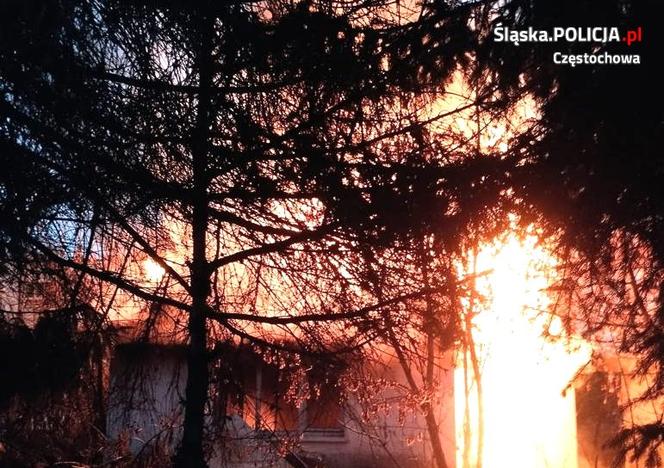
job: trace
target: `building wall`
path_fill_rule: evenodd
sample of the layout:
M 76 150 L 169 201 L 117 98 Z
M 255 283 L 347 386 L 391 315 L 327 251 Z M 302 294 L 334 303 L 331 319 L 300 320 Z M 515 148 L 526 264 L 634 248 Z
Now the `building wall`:
M 124 441 L 133 454 L 150 452 L 156 444 L 173 450 L 180 436 L 181 406 L 186 380 L 185 349 L 177 346 L 124 345 L 117 348 L 112 359 L 108 411 L 108 434 L 113 440 Z M 350 396 L 347 410 L 342 419 L 344 428 L 342 432 L 306 431 L 292 436 L 298 446 L 292 450 L 312 466 L 332 468 L 359 468 L 382 467 L 428 468 L 432 465 L 427 433 L 423 418 L 414 412 L 400 418 L 396 405 L 384 411 L 379 411 L 367 422 L 360 425 L 352 415 L 361 413 L 358 401 Z M 224 424 L 225 432 L 212 445 L 211 467 L 259 468 L 289 466 L 278 454 L 277 445 L 272 435 L 254 431 L 245 420 L 237 415 L 229 415 Z M 452 372 L 441 375 L 443 383 L 440 398 L 442 402 L 439 408 L 440 431 L 449 466 L 454 467 L 454 423 L 452 383 Z M 402 379 L 397 367 L 391 365 L 389 378 Z M 387 400 L 397 395 L 384 392 L 380 397 Z
M 180 402 L 184 395 L 186 376 L 184 348 L 178 347 L 168 347 L 145 345 L 124 345 L 116 347 L 111 363 L 107 418 L 107 434 L 114 440 L 123 441 L 133 453 L 138 453 L 148 445 L 171 444 L 179 438 L 179 427 L 182 415 Z

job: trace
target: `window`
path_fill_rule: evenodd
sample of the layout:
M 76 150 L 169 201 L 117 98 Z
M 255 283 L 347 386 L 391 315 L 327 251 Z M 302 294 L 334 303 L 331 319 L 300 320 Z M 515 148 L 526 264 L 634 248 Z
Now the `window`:
M 335 385 L 319 384 L 319 388 L 316 393 L 316 383 L 310 383 L 312 390 L 309 397 L 306 401 L 304 414 L 306 423 L 304 428 L 305 434 L 305 438 L 309 437 L 344 437 L 344 429 L 342 421 L 342 409 L 340 399 L 340 392 Z
M 315 365 L 310 365 L 308 374 L 309 386 L 303 386 L 302 392 L 308 387 L 308 394 L 293 394 L 294 390 L 290 384 L 288 372 L 274 365 L 266 363 L 258 355 L 246 349 L 235 349 L 235 354 L 228 353 L 225 361 L 220 364 L 217 380 L 224 385 L 217 388 L 218 397 L 215 414 L 219 414 L 218 420 L 223 421 L 231 414 L 240 416 L 247 428 L 266 433 L 279 432 L 290 432 L 303 435 L 305 439 L 313 438 L 338 438 L 344 436 L 343 417 L 341 392 L 336 384 L 338 373 L 327 370 Z

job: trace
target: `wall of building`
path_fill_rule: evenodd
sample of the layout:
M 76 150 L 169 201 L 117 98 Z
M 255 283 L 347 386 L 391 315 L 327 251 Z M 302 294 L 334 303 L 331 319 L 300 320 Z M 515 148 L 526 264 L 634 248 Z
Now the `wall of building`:
M 126 443 L 128 449 L 135 454 L 150 452 L 155 445 L 173 449 L 180 435 L 181 405 L 186 381 L 185 350 L 179 346 L 147 345 L 132 344 L 119 346 L 114 353 L 111 368 L 107 430 L 110 438 Z M 359 422 L 362 409 L 351 394 L 342 419 L 343 431 L 309 431 L 288 435 L 294 442 L 293 452 L 307 461 L 309 465 L 330 468 L 360 468 L 381 467 L 428 468 L 432 466 L 430 447 L 423 417 L 415 411 L 400 415 L 396 405 L 377 412 L 369 421 Z M 224 429 L 212 444 L 210 466 L 222 468 L 274 467 L 289 466 L 278 454 L 279 445 L 272 434 L 254 431 L 247 421 L 237 415 L 229 415 L 224 422 Z M 452 372 L 441 373 L 442 383 L 437 417 L 440 422 L 440 432 L 450 467 L 454 467 L 454 400 L 452 390 Z M 394 362 L 387 366 L 388 378 L 404 380 Z M 385 391 L 379 398 L 388 401 L 398 396 Z M 218 427 L 219 421 L 211 421 L 210 426 Z

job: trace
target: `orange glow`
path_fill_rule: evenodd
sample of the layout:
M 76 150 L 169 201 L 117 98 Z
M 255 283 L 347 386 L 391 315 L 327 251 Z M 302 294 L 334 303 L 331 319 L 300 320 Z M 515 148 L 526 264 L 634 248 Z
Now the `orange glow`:
M 555 260 L 538 241 L 537 236 L 530 234 L 521 239 L 512 233 L 498 241 L 482 246 L 462 270 L 467 275 L 477 272 L 474 289 L 483 299 L 466 299 L 465 308 L 471 315 L 471 331 L 480 372 L 483 431 L 481 465 L 485 468 L 577 467 L 576 415 L 574 391 L 565 391 L 574 374 L 590 357 L 590 346 L 567 336 L 559 319 L 545 312 L 551 301 L 544 290 L 553 280 Z M 457 434 L 457 467 L 478 467 L 478 448 L 480 428 L 477 394 L 477 383 L 468 357 L 461 354 L 455 374 L 455 407 Z M 468 433 L 470 437 L 469 449 L 464 451 L 464 440 L 468 440 Z M 556 339 L 542 337 L 544 332 L 555 335 Z
M 153 260 L 153 259 L 149 258 L 143 262 L 143 267 L 145 279 L 151 282 L 159 282 L 163 277 L 165 273 L 165 269 Z

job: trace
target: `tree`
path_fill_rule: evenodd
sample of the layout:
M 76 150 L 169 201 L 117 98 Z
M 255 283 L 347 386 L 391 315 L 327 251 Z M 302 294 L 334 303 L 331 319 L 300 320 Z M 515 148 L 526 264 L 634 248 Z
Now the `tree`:
M 154 304 L 149 310 L 173 320 L 173 329 L 185 320 L 188 339 L 188 364 L 183 431 L 176 462 L 177 466 L 204 466 L 205 410 L 209 380 L 208 358 L 212 340 L 238 340 L 311 353 L 330 353 L 329 336 L 339 340 L 333 350 L 352 349 L 365 339 L 360 333 L 323 336 L 329 329 L 370 329 L 374 314 L 423 291 L 387 291 L 376 301 L 350 282 L 342 268 L 366 249 L 389 245 L 398 234 L 441 227 L 440 213 L 454 203 L 453 216 L 463 224 L 482 203 L 468 195 L 468 205 L 456 201 L 462 186 L 482 185 L 487 196 L 500 187 L 484 177 L 480 161 L 470 165 L 466 177 L 458 160 L 441 168 L 444 157 L 430 159 L 422 145 L 422 127 L 440 118 L 436 114 L 423 122 L 421 114 L 408 110 L 407 97 L 448 80 L 458 63 L 464 63 L 471 40 L 451 42 L 448 36 L 469 37 L 468 7 L 444 3 L 423 7 L 417 22 L 408 22 L 391 3 L 367 1 L 340 6 L 330 2 L 199 2 L 186 7 L 176 2 L 8 2 L 4 5 L 0 57 L 2 159 L 8 169 L 2 180 L 3 241 L 8 255 L 27 254 L 77 274 L 106 291 L 93 306 L 98 309 L 111 308 L 121 294 Z M 163 280 L 147 281 L 141 266 L 149 260 L 165 271 Z M 440 37 L 424 48 L 433 27 Z M 296 345 L 282 345 L 284 334 Z
M 103 316 L 85 304 L 86 292 L 81 292 L 72 304 L 70 292 L 75 286 L 69 277 L 57 275 L 63 271 L 52 264 L 52 276 L 40 271 L 37 277 L 30 276 L 36 271 L 29 266 L 11 277 L 5 272 L 0 317 L 0 374 L 4 383 L 0 398 L 0 439 L 3 447 L 0 455 L 3 465 L 18 466 L 77 458 L 86 462 L 101 462 L 106 405 L 103 397 L 106 384 L 104 363 L 108 353 L 112 334 Z
M 510 173 L 516 196 L 521 199 L 524 217 L 529 222 L 535 220 L 559 241 L 561 256 L 568 258 L 564 288 L 571 295 L 587 295 L 582 305 L 584 326 L 589 336 L 618 324 L 617 345 L 621 351 L 634 353 L 640 358 L 640 372 L 656 375 L 644 397 L 659 398 L 664 394 L 662 358 L 662 268 L 664 231 L 662 221 L 662 108 L 657 57 L 662 44 L 662 33 L 653 20 L 661 14 L 661 4 L 650 1 L 608 2 L 598 5 L 591 2 L 558 2 L 554 5 L 545 2 L 512 1 L 487 7 L 486 32 L 501 23 L 512 28 L 550 29 L 556 26 L 585 27 L 599 24 L 618 27 L 623 35 L 627 29 L 640 27 L 644 35 L 643 42 L 630 45 L 607 43 L 596 50 L 597 43 L 565 42 L 514 45 L 494 42 L 489 38 L 482 44 L 478 58 L 484 69 L 490 69 L 506 95 L 516 92 L 530 93 L 537 101 L 542 115 L 537 126 L 514 143 L 512 155 L 518 162 Z M 627 428 L 620 437 L 624 450 L 638 456 L 645 454 L 653 464 L 664 433 L 664 427 L 660 421 L 644 427 Z M 599 65 L 560 66 L 552 63 L 553 52 L 572 54 L 640 54 L 641 64 L 633 66 Z

